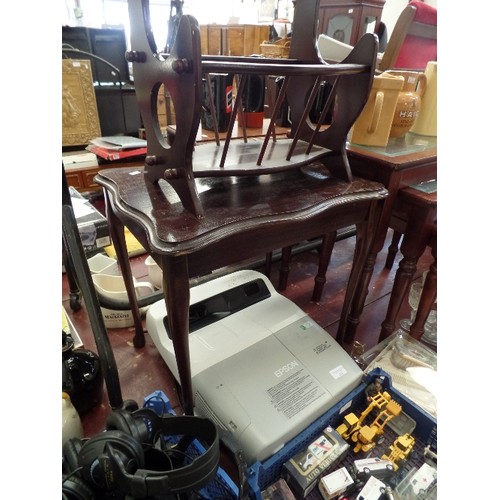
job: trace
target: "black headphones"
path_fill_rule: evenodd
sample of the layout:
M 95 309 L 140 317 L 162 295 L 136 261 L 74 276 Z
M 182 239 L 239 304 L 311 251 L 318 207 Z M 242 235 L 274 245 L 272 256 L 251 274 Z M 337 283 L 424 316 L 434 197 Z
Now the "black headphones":
M 218 431 L 214 423 L 209 419 L 193 416 L 159 416 L 153 409 L 143 408 L 130 413 L 126 410 L 113 410 L 108 417 L 105 431 L 89 439 L 72 438 L 63 446 L 63 492 L 68 500 L 87 500 L 95 497 L 86 495 L 88 488 L 95 493 L 112 493 L 114 498 L 132 498 L 136 499 L 159 498 L 197 490 L 211 481 L 217 472 L 220 456 Z M 195 457 L 189 450 L 195 439 L 206 449 L 202 454 L 197 453 Z

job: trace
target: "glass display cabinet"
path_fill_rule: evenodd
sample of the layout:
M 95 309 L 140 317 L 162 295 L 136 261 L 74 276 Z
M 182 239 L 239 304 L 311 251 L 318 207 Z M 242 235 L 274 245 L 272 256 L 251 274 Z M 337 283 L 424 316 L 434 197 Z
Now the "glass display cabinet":
M 339 41 L 353 46 L 365 33 L 377 33 L 379 26 L 383 7 L 386 0 L 355 0 L 351 1 L 333 0 L 323 0 L 320 2 L 319 23 L 319 31 Z

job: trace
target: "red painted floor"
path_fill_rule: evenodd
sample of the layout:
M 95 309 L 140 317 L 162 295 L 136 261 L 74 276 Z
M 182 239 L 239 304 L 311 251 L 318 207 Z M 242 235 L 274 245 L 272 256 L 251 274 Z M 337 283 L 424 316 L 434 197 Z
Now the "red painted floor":
M 313 250 L 293 256 L 287 290 L 283 294 L 298 305 L 333 336 L 335 336 L 341 311 L 344 291 L 350 270 L 355 238 L 348 238 L 336 243 L 327 275 L 327 282 L 324 289 L 322 300 L 318 303 L 312 301 L 311 296 L 316 270 L 318 254 Z M 146 332 L 146 344 L 144 348 L 134 348 L 132 341 L 134 328 L 108 329 L 108 334 L 118 368 L 122 398 L 136 400 L 141 407 L 144 398 L 156 390 L 162 390 L 169 398 L 173 406 L 178 412 L 182 411 L 178 402 L 176 385 L 172 375 Z M 385 247 L 379 255 L 375 267 L 366 304 L 357 333 L 357 338 L 368 350 L 377 343 L 381 324 L 385 315 L 394 276 L 397 269 L 398 259 L 391 270 L 384 269 L 386 247 L 389 243 L 391 234 L 389 234 Z M 84 303 L 79 311 L 73 312 L 70 307 L 67 277 L 62 274 L 62 300 L 64 306 L 87 348 L 97 352 L 95 341 Z M 86 436 L 93 436 L 105 428 L 106 417 L 110 409 L 105 386 L 102 404 L 81 417 Z M 148 280 L 148 271 L 144 263 L 146 255 L 131 259 L 133 275 L 141 281 Z M 415 278 L 419 278 L 433 260 L 428 250 L 420 260 Z M 277 287 L 279 270 L 279 262 L 274 262 L 270 279 Z M 403 318 L 409 315 L 409 304 L 404 303 L 399 316 Z

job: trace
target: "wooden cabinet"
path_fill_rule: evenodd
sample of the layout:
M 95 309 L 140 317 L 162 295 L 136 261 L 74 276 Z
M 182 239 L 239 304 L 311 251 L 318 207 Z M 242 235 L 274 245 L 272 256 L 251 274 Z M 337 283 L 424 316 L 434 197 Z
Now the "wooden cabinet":
M 101 187 L 94 183 L 94 178 L 103 167 L 96 165 L 85 167 L 65 167 L 66 178 L 69 186 L 72 186 L 80 192 L 95 191 L 101 189 Z
M 94 182 L 94 178 L 99 171 L 110 168 L 123 167 L 140 166 L 144 166 L 144 160 L 133 160 L 129 162 L 124 161 L 105 163 L 100 165 L 96 162 L 86 162 L 82 164 L 65 166 L 65 172 L 67 181 L 69 186 L 72 186 L 80 192 L 86 192 L 101 191 L 102 187 Z
M 202 54 L 217 55 L 240 56 L 246 56 L 254 54 L 260 54 L 260 44 L 265 41 L 269 40 L 270 25 L 238 25 L 240 24 L 231 25 L 209 24 L 211 25 L 200 25 L 201 46 Z
M 354 0 L 350 1 L 334 0 L 321 0 L 320 4 L 319 19 L 319 33 L 323 33 L 342 42 L 353 46 L 365 33 L 369 32 L 376 33 L 378 29 L 385 0 Z

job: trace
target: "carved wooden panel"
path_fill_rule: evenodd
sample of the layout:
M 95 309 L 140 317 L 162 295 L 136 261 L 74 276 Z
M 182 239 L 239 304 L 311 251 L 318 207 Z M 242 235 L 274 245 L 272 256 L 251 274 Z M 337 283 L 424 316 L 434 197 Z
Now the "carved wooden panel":
M 101 135 L 100 126 L 91 68 L 90 61 L 86 60 L 62 59 L 62 146 L 81 145 L 88 144 L 90 140 Z

